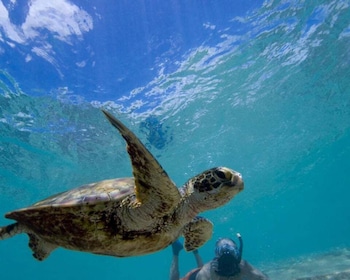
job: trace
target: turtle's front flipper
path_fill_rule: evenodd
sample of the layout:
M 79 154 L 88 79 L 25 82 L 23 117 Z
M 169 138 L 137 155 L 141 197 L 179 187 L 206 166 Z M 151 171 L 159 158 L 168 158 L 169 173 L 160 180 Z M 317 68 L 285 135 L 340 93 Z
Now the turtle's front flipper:
M 130 131 L 127 127 L 108 112 L 104 110 L 102 110 L 105 115 L 112 125 L 117 128 L 127 143 L 127 149 L 132 163 L 133 173 L 135 180 L 135 190 L 138 201 L 145 206 L 143 211 L 148 211 L 150 215 L 162 217 L 167 214 L 172 212 L 181 200 L 180 194 L 176 186 L 159 163 L 132 131 Z
M 13 223 L 15 224 L 7 225 L 9 226 L 0 227 L 0 240 L 6 239 L 12 237 L 17 234 L 23 233 L 24 231 L 24 229 L 22 225 L 18 223 Z
M 213 229 L 213 225 L 208 219 L 201 217 L 195 217 L 192 221 L 185 226 L 183 233 L 185 240 L 184 246 L 185 246 L 186 251 L 192 251 L 199 248 L 211 238 Z

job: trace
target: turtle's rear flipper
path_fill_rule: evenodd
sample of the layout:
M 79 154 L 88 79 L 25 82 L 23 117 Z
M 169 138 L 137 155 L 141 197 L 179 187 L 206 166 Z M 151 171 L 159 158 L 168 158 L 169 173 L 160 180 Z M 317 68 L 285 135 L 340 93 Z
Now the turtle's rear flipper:
M 185 246 L 186 251 L 192 251 L 197 249 L 200 247 L 210 239 L 212 235 L 213 225 L 210 221 L 205 218 L 197 216 L 189 223 L 185 226 L 183 234 L 185 239 L 184 248 Z
M 28 233 L 29 239 L 29 247 L 32 249 L 33 253 L 33 257 L 40 261 L 41 261 L 47 258 L 54 249 L 58 247 L 57 246 L 47 242 L 42 239 L 36 235 L 32 233 Z
M 13 223 L 15 224 L 7 225 L 9 226 L 0 227 L 0 240 L 6 239 L 12 237 L 17 234 L 23 233 L 24 231 L 23 227 L 22 225 L 18 223 Z

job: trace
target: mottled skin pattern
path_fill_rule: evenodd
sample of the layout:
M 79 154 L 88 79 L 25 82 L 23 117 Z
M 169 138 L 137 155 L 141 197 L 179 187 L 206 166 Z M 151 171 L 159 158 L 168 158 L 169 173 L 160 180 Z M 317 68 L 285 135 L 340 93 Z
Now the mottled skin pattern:
M 102 181 L 77 188 L 51 197 L 37 203 L 30 207 L 7 213 L 6 217 L 18 221 L 14 224 L 0 228 L 0 239 L 8 238 L 20 233 L 27 233 L 30 239 L 29 245 L 33 252 L 33 256 L 39 260 L 44 260 L 56 247 L 63 247 L 68 249 L 121 257 L 141 255 L 158 251 L 168 246 L 182 234 L 185 238 L 185 248 L 190 251 L 202 246 L 212 235 L 212 223 L 206 219 L 197 216 L 200 212 L 218 207 L 226 203 L 243 189 L 243 182 L 239 173 L 224 167 L 218 167 L 208 170 L 189 180 L 182 188 L 178 189 L 157 161 L 133 133 L 120 122 L 107 112 L 103 111 L 108 119 L 120 132 L 127 143 L 127 150 L 130 156 L 133 168 L 133 178 L 122 178 Z

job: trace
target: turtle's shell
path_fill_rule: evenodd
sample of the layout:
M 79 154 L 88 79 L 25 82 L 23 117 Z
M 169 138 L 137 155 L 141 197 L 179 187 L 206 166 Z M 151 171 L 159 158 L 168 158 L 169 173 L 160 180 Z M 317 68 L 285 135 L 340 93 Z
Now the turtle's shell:
M 38 215 L 46 214 L 47 215 L 53 214 L 50 220 L 55 219 L 55 215 L 59 212 L 63 213 L 77 211 L 77 214 L 82 215 L 86 212 L 90 212 L 94 209 L 99 208 L 98 205 L 103 205 L 103 207 L 121 205 L 135 201 L 134 182 L 134 178 L 119 178 L 117 179 L 106 180 L 95 183 L 88 184 L 62 193 L 57 194 L 36 203 L 31 206 L 13 211 L 6 214 L 7 219 L 8 218 L 14 219 L 23 223 L 32 223 L 33 218 L 37 219 Z
M 134 178 L 121 178 L 119 179 L 106 180 L 92 184 L 85 185 L 66 192 L 55 195 L 36 203 L 29 207 L 20 209 L 6 214 L 7 218 L 15 219 L 29 229 L 42 237 L 46 240 L 63 247 L 74 249 L 79 248 L 84 251 L 91 251 L 99 254 L 99 247 L 105 254 L 124 255 L 124 249 L 120 246 L 120 252 L 111 246 L 107 243 L 118 235 L 122 240 L 126 237 L 123 233 L 130 234 L 125 226 L 129 225 L 123 219 L 122 209 L 134 207 L 136 200 L 134 189 Z
M 78 206 L 82 204 L 87 205 L 92 205 L 104 202 L 111 201 L 120 201 L 124 199 L 129 196 L 134 194 L 134 178 L 119 178 L 117 179 L 105 180 L 95 183 L 88 184 L 59 194 L 54 195 L 44 200 L 38 202 L 34 204 L 31 208 L 51 207 L 53 206 L 57 207 L 72 206 Z
M 40 201 L 28 207 L 16 210 L 6 214 L 6 218 L 13 219 L 32 227 L 38 224 L 37 229 L 42 228 L 43 223 L 58 224 L 67 223 L 67 219 L 62 219 L 66 214 L 68 218 L 69 213 L 84 217 L 102 212 L 109 212 L 126 204 L 132 205 L 132 203 L 136 201 L 134 189 L 134 178 L 117 178 L 119 179 L 106 180 L 86 185 L 58 194 L 52 196 L 46 199 Z

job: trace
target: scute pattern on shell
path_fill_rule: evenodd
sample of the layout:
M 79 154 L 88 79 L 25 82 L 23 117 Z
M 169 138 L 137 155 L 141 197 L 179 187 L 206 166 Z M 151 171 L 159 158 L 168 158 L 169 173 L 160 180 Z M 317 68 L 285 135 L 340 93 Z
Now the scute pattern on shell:
M 52 196 L 36 203 L 31 207 L 50 206 L 71 206 L 81 204 L 94 204 L 108 201 L 112 201 L 121 200 L 134 193 L 134 178 L 120 178 L 116 179 L 106 180 L 82 186 L 81 187 Z

